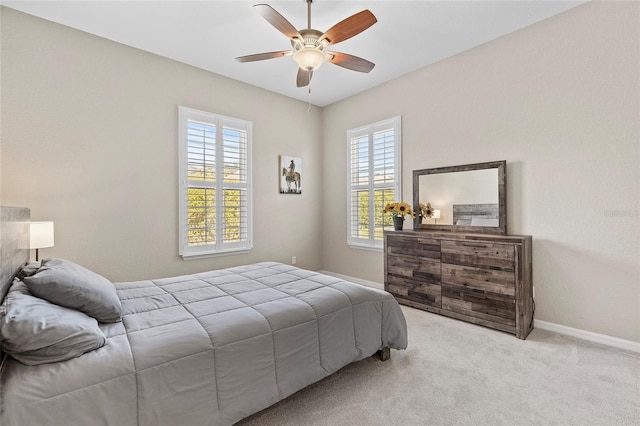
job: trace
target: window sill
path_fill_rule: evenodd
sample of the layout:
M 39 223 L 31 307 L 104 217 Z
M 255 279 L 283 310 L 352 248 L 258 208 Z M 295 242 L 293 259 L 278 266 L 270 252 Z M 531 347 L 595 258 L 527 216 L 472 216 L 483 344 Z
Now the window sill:
M 383 252 L 383 247 L 381 246 L 377 246 L 363 245 L 351 243 L 347 245 L 351 248 L 364 250 L 380 252 Z
M 195 260 L 214 257 L 227 256 L 233 255 L 244 254 L 248 253 L 252 250 L 250 248 L 248 249 L 235 250 L 231 250 L 220 252 L 211 252 L 199 253 L 181 254 L 182 259 L 186 261 L 187 260 Z

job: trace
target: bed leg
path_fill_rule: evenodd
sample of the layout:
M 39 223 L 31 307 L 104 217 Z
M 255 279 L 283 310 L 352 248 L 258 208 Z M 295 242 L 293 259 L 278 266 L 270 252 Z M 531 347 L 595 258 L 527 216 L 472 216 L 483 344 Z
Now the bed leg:
M 380 360 L 382 361 L 386 361 L 390 359 L 390 347 L 384 347 L 376 353 L 378 355 Z

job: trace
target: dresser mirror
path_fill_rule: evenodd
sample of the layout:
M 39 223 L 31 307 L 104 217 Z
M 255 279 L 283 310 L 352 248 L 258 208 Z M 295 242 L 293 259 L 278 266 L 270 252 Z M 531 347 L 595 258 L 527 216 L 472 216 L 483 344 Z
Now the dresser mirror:
M 506 161 L 489 162 L 418 170 L 413 170 L 413 206 L 416 212 L 420 212 L 419 205 L 430 206 L 431 217 L 416 217 L 414 224 L 421 229 L 463 232 L 499 234 L 506 235 L 507 214 L 506 209 Z

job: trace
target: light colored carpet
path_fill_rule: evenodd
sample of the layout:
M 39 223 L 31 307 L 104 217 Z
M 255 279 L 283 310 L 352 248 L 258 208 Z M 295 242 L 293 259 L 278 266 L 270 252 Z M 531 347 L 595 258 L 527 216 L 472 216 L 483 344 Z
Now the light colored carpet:
M 270 425 L 581 425 L 640 425 L 640 355 L 541 330 L 534 330 L 524 342 L 511 335 L 403 306 L 409 329 L 409 348 L 405 351 L 391 351 L 391 360 L 383 363 L 374 357 L 349 365 L 318 383 L 304 389 L 275 405 L 240 422 L 237 426 Z

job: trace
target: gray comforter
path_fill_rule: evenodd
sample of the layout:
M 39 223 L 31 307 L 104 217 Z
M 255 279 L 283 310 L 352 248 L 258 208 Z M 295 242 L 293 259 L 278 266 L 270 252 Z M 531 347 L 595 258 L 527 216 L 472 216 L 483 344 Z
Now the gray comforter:
M 106 346 L 69 361 L 28 367 L 10 358 L 2 374 L 2 425 L 98 425 L 196 425 L 205 424 L 228 425 L 265 408 L 354 361 L 369 357 L 384 346 L 403 350 L 407 345 L 406 323 L 399 306 L 390 294 L 317 273 L 282 264 L 269 262 L 166 279 L 115 284 L 125 312 L 122 323 L 100 324 L 108 339 Z

